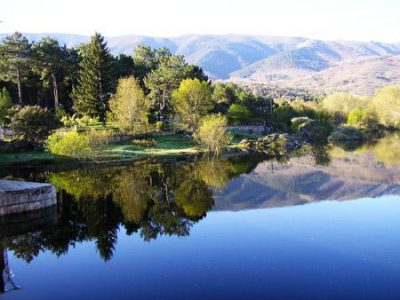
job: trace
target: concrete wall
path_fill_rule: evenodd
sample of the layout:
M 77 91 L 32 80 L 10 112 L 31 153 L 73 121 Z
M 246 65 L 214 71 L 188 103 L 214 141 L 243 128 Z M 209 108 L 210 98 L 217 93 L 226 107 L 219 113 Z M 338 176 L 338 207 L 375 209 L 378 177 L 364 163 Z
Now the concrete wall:
M 11 214 L 21 213 L 56 205 L 57 202 L 56 197 L 56 191 L 54 186 L 50 184 L 12 181 L 0 180 L 0 216 Z

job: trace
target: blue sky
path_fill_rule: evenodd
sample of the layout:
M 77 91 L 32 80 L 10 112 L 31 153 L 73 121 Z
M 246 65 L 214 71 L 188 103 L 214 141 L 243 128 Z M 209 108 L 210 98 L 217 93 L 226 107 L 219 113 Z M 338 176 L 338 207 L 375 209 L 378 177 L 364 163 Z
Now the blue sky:
M 96 0 L 0 0 L 0 32 L 7 33 L 15 31 L 28 32 L 71 33 L 87 35 L 97 31 L 109 36 L 132 34 L 156 36 L 175 36 L 189 34 L 225 34 L 229 33 L 242 34 L 300 36 L 323 39 L 375 40 L 389 42 L 400 42 L 400 0 L 332 0 L 328 1 L 316 0 L 162 0 Z

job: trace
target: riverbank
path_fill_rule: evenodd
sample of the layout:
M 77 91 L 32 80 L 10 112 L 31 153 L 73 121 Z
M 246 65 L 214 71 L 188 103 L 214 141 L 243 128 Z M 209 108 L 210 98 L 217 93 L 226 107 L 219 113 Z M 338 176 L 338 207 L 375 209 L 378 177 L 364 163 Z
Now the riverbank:
M 131 141 L 120 143 L 110 143 L 107 148 L 95 161 L 100 163 L 113 161 L 130 160 L 137 160 L 151 157 L 156 158 L 163 158 L 181 156 L 200 155 L 203 151 L 199 145 L 192 139 L 182 134 L 174 134 L 176 135 L 155 136 L 149 139 L 155 142 L 148 146 L 138 144 Z M 46 151 L 25 151 L 27 152 L 5 153 L 0 153 L 0 166 L 42 165 L 49 164 L 63 164 L 72 162 L 77 163 L 87 162 L 68 157 L 58 156 Z M 255 138 L 262 135 L 255 133 L 237 132 L 233 132 L 233 139 L 227 151 L 237 151 L 238 144 L 244 138 Z

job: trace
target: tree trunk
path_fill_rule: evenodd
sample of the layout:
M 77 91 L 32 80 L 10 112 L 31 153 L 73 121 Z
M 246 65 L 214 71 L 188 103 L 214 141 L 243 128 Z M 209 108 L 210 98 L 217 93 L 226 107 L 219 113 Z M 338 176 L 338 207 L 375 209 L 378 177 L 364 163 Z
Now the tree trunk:
M 23 105 L 22 98 L 22 92 L 21 75 L 19 68 L 17 71 L 17 83 L 18 95 L 19 105 L 21 106 Z
M 53 85 L 53 90 L 54 102 L 54 106 L 55 112 L 59 106 L 59 100 L 58 87 L 56 77 L 53 71 L 51 74 Z

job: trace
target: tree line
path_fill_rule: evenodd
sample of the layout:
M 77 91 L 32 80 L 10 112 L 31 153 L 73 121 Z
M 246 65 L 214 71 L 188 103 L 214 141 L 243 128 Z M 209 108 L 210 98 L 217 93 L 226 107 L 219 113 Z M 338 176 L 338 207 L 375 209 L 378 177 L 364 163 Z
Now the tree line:
M 82 123 L 86 125 L 98 123 L 110 125 L 125 133 L 139 132 L 149 124 L 156 124 L 160 130 L 164 129 L 166 123 L 173 124 L 177 128 L 193 133 L 203 124 L 212 128 L 217 125 L 222 135 L 216 132 L 215 137 L 220 137 L 222 144 L 229 140 L 220 129 L 228 124 L 257 123 L 263 122 L 267 126 L 268 114 L 272 112 L 272 100 L 265 97 L 257 96 L 231 83 L 212 83 L 200 67 L 187 63 L 182 55 L 175 55 L 165 48 L 155 49 L 141 44 L 133 50 L 133 55 L 112 55 L 103 36 L 97 33 L 91 37 L 89 42 L 71 49 L 48 36 L 36 42 L 31 42 L 21 34 L 17 32 L 4 39 L 0 45 L 0 125 L 10 127 L 18 138 L 37 142 L 46 138 L 46 133 L 58 126 L 57 121 L 62 121 L 66 127 Z M 30 137 L 28 132 L 44 132 L 40 136 Z M 218 147 L 208 145 L 209 150 Z M 208 115 L 212 116 L 203 120 Z

